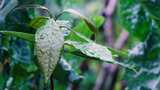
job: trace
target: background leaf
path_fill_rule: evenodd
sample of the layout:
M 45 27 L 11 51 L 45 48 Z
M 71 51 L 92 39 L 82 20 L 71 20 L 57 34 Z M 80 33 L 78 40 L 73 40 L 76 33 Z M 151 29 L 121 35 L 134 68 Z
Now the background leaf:
M 6 35 L 9 35 L 21 38 L 28 41 L 34 42 L 34 35 L 32 34 L 25 33 L 21 32 L 9 31 L 0 31 L 0 33 L 2 33 Z

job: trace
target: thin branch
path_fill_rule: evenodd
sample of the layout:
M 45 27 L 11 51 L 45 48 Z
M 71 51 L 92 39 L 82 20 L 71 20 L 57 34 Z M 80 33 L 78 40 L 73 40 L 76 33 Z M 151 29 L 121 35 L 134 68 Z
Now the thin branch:
M 50 90 L 54 90 L 54 84 L 53 75 L 51 75 L 50 80 Z

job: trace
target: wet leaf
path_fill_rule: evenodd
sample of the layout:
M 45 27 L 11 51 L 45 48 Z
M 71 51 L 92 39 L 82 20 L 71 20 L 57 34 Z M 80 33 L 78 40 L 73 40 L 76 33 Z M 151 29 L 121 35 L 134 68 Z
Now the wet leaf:
M 98 58 L 98 59 L 109 62 L 114 62 L 114 60 L 113 60 L 111 52 L 105 47 L 97 44 L 95 43 L 81 43 L 74 41 L 65 41 L 65 44 L 67 44 L 71 45 L 77 49 L 78 49 L 84 54 L 90 57 Z
M 44 26 L 38 29 L 35 35 L 35 44 L 36 52 L 38 60 L 39 63 L 42 71 L 45 77 L 45 82 L 47 82 L 55 68 L 60 57 L 60 53 L 63 46 L 64 41 L 64 37 L 62 32 L 60 30 L 59 25 L 57 25 L 57 23 L 52 19 L 50 19 Z
M 109 63 L 121 65 L 121 66 L 131 70 L 135 72 L 137 72 L 134 66 L 128 64 L 122 63 L 124 62 L 119 62 L 114 60 L 111 52 L 107 47 L 94 43 L 95 42 L 82 43 L 74 41 L 67 40 L 69 41 L 65 41 L 65 44 L 69 45 L 74 47 L 75 49 L 80 50 L 80 51 L 83 55 L 81 56 L 85 55 L 89 57 L 94 59 L 103 61 Z M 72 54 L 76 54 L 78 53 L 74 53 Z

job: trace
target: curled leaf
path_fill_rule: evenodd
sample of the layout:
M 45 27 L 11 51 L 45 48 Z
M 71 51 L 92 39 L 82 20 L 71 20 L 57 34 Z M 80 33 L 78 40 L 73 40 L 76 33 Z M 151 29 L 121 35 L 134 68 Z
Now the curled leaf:
M 45 25 L 38 29 L 35 35 L 35 44 L 36 52 L 38 60 L 39 63 L 45 78 L 45 82 L 47 83 L 47 82 L 55 68 L 60 57 L 60 53 L 63 46 L 64 41 L 64 37 L 62 32 L 60 30 L 59 25 L 57 25 L 57 23 L 52 19 L 50 19 Z
M 72 9 L 67 9 L 63 11 L 59 16 L 60 16 L 64 13 L 69 13 L 75 16 L 77 16 L 84 21 L 85 21 L 86 25 L 87 24 L 91 31 L 95 33 L 95 35 L 98 31 L 97 27 L 88 19 L 83 15 L 76 11 Z

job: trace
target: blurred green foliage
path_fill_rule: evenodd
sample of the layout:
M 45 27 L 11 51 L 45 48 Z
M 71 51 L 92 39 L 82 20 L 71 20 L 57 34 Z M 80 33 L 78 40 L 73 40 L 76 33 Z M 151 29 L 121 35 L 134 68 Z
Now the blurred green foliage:
M 119 3 L 119 16 L 121 25 L 132 34 L 134 38 L 137 38 L 136 41 L 131 41 L 132 43 L 133 44 L 138 42 L 143 43 L 142 47 L 143 49 L 137 48 L 138 44 L 134 47 L 140 50 L 136 52 L 138 53 L 142 51 L 143 53 L 144 54 L 134 56 L 129 60 L 125 60 L 129 63 L 135 64 L 137 68 L 139 68 L 140 69 L 138 73 L 137 74 L 131 73 L 133 72 L 128 71 L 124 74 L 124 78 L 127 82 L 128 88 L 130 90 L 159 90 L 160 82 L 159 77 L 160 79 L 160 65 L 158 64 L 160 60 L 159 57 L 159 51 L 160 53 L 159 46 L 160 39 L 159 26 L 159 18 L 160 20 L 159 13 L 160 4 L 159 0 L 136 0 L 132 1 L 126 0 L 120 0 Z

